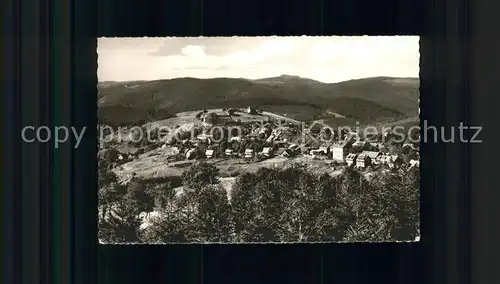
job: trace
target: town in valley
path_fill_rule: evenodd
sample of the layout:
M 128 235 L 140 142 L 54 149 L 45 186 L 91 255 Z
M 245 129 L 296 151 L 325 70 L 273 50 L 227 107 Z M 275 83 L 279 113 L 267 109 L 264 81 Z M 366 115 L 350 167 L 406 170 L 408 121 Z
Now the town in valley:
M 419 238 L 419 200 L 420 134 L 418 78 L 377 76 L 327 83 L 293 74 L 262 78 L 195 78 L 187 77 L 150 80 L 100 81 L 98 88 L 99 123 L 98 127 L 99 223 L 99 240 L 103 243 L 218 243 L 412 241 Z

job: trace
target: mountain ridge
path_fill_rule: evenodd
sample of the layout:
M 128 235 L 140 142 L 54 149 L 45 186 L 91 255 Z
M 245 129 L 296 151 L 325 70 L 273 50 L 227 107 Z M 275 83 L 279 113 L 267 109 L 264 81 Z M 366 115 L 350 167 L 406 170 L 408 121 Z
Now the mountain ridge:
M 180 78 L 146 81 L 112 82 L 102 82 L 98 84 L 99 116 L 101 123 L 124 124 L 151 119 L 151 112 L 158 113 L 153 117 L 161 120 L 178 112 L 208 108 L 233 107 L 245 107 L 251 105 L 270 111 L 298 116 L 303 120 L 310 120 L 318 118 L 328 112 L 335 112 L 354 119 L 365 120 L 375 120 L 379 118 L 412 116 L 418 113 L 418 94 L 419 78 L 376 77 L 356 79 L 335 83 L 325 83 L 297 76 L 284 74 L 276 77 L 251 80 L 240 78 L 213 78 L 209 79 L 191 78 Z

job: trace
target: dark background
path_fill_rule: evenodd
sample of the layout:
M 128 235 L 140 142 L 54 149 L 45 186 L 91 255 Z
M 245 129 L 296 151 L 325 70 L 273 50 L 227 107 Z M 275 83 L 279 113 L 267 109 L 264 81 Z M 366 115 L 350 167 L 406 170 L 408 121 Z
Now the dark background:
M 4 95 L 2 158 L 4 162 L 2 184 L 5 248 L 1 249 L 9 255 L 4 264 L 6 283 L 105 283 L 339 283 L 499 283 L 494 280 L 494 250 L 498 245 L 486 241 L 498 240 L 488 228 L 497 223 L 491 210 L 498 195 L 494 181 L 494 165 L 499 151 L 493 148 L 494 113 L 497 105 L 494 91 L 498 86 L 497 73 L 479 69 L 494 68 L 499 48 L 492 30 L 493 2 L 477 1 L 366 1 L 162 1 L 105 0 L 101 1 L 45 1 L 20 0 L 2 3 L 3 20 L 2 63 L 5 67 L 1 75 Z M 97 242 L 96 199 L 96 100 L 97 36 L 197 36 L 320 35 L 421 35 L 421 120 L 437 126 L 464 125 L 483 125 L 480 145 L 454 144 L 424 144 L 421 149 L 422 195 L 422 237 L 420 243 L 363 244 L 245 245 L 98 246 Z M 19 130 L 26 125 L 62 125 L 88 128 L 78 150 L 68 143 L 56 150 L 49 144 L 22 144 Z

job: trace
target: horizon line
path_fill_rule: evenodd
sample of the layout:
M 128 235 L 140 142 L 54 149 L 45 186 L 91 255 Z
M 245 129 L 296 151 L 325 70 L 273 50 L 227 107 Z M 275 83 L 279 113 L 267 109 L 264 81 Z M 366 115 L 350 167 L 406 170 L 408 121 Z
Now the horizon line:
M 300 76 L 287 74 L 278 75 L 278 76 L 258 78 L 254 79 L 241 77 L 214 77 L 210 78 L 188 77 L 190 76 L 184 77 L 179 77 L 159 79 L 149 80 L 130 80 L 118 81 L 112 80 L 102 81 L 98 81 L 98 83 L 117 83 L 140 82 L 150 82 L 171 80 L 178 79 L 196 79 L 201 80 L 224 79 L 237 79 L 253 81 L 269 79 L 273 79 L 283 77 L 293 77 L 301 79 L 305 79 L 325 84 L 333 84 L 351 81 L 358 80 L 380 78 L 405 79 L 418 79 L 420 80 L 419 76 L 413 77 L 404 77 L 382 76 L 364 77 L 360 78 L 356 78 L 334 82 L 329 83 L 318 80 Z

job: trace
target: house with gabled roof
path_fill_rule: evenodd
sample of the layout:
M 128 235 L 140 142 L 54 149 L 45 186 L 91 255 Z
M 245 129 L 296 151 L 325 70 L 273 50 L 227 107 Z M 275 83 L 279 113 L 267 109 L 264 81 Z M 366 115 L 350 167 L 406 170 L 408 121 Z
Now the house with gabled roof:
M 255 114 L 257 113 L 256 109 L 251 106 L 249 106 L 246 110 L 247 113 L 250 114 Z
M 252 149 L 246 149 L 244 155 L 245 158 L 253 158 L 254 154 L 254 150 Z
M 283 157 L 293 157 L 295 155 L 293 151 L 290 149 L 285 149 L 282 154 Z
M 388 162 L 389 160 L 390 162 L 390 155 L 384 154 L 382 154 L 378 156 L 375 161 L 372 161 L 372 163 L 377 164 L 384 164 Z
M 357 156 L 357 154 L 353 153 L 351 153 L 346 156 L 345 160 L 348 166 L 350 166 L 355 165 Z
M 410 167 L 407 169 L 409 170 L 416 167 L 418 168 L 420 164 L 420 161 L 418 160 L 412 159 L 412 161 L 411 159 L 409 163 Z
M 393 168 L 401 164 L 402 162 L 401 158 L 399 156 L 395 155 L 381 154 L 374 160 L 372 160 L 372 163 L 383 165 L 387 165 L 388 167 Z
M 315 157 L 320 156 L 324 153 L 318 149 L 311 149 L 313 150 L 309 150 L 311 151 L 309 152 L 311 156 Z
M 273 149 L 270 147 L 264 147 L 261 153 L 263 155 L 266 157 L 268 157 L 272 156 L 273 152 Z
M 275 153 L 277 156 L 283 156 L 284 152 L 288 149 L 287 148 L 281 147 L 282 148 L 278 148 Z
M 271 142 L 275 139 L 275 135 L 273 134 L 271 134 L 266 140 L 267 142 Z
M 376 159 L 380 154 L 380 152 L 372 151 L 362 151 L 358 156 L 356 160 L 356 167 L 364 168 L 372 164 L 372 161 L 375 161 Z
M 234 153 L 234 150 L 232 149 L 226 149 L 225 151 L 225 155 L 228 157 L 232 157 Z
M 358 155 L 356 159 L 356 167 L 363 168 L 368 167 L 366 166 L 370 165 L 371 160 L 370 157 L 365 154 L 362 153 Z
M 371 160 L 375 160 L 380 154 L 381 156 L 381 153 L 377 151 L 364 151 L 360 154 L 364 154 L 368 156 Z
M 349 153 L 349 149 L 355 142 L 355 136 L 353 135 L 348 135 L 342 142 L 338 143 L 334 143 L 330 146 L 330 150 L 332 157 L 332 159 L 340 161 L 345 161 Z
M 348 146 L 347 146 L 343 143 L 341 144 L 335 144 L 330 147 L 330 151 L 331 153 L 332 159 L 336 160 L 341 161 L 343 162 L 346 158 L 348 154 Z
M 355 142 L 351 145 L 354 147 L 359 147 L 361 148 L 365 146 L 366 142 L 364 141 L 359 140 Z
M 205 154 L 206 158 L 212 158 L 214 155 L 214 151 L 213 149 L 209 149 L 205 151 Z

